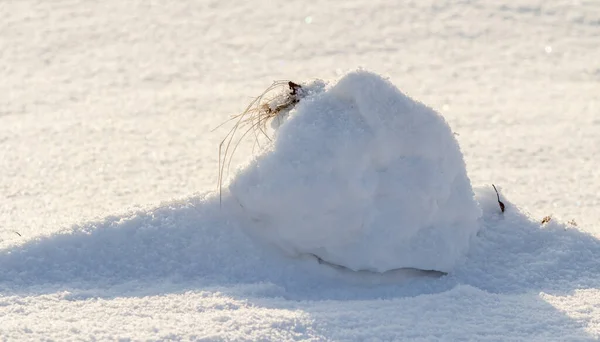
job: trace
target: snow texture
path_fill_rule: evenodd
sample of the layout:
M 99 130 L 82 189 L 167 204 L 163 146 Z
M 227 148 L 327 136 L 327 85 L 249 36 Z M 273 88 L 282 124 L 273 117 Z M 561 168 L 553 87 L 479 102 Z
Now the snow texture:
M 75 227 L 68 231 L 35 240 L 0 252 L 0 311 L 2 336 L 8 340 L 41 339 L 51 336 L 56 339 L 215 340 L 355 340 L 482 340 L 589 340 L 599 332 L 584 327 L 597 321 L 600 259 L 600 240 L 595 236 L 553 221 L 544 227 L 526 216 L 502 195 L 507 211 L 500 213 L 495 193 L 490 186 L 475 189 L 476 197 L 482 208 L 482 227 L 465 259 L 448 275 L 412 270 L 397 270 L 384 273 L 356 272 L 319 263 L 314 257 L 291 258 L 246 235 L 247 219 L 229 197 L 220 206 L 218 196 L 202 195 L 167 203 L 155 209 L 142 210 Z
M 598 157 L 600 153 L 600 3 L 583 0 L 416 1 L 363 0 L 329 1 L 265 1 L 18 0 L 0 2 L 0 341 L 591 341 L 600 339 L 600 177 Z M 290 257 L 249 231 L 253 225 L 232 197 L 225 196 L 221 208 L 217 196 L 196 194 L 216 187 L 219 143 L 227 131 L 212 129 L 240 110 L 274 80 L 334 79 L 360 66 L 386 76 L 404 92 L 441 113 L 457 135 L 472 185 L 481 209 L 480 227 L 466 254 L 447 275 L 403 269 L 379 273 L 335 268 L 308 255 Z M 232 167 L 252 157 L 252 143 L 239 145 Z M 495 183 L 508 210 L 501 214 L 490 182 Z M 539 224 L 545 215 L 553 215 L 549 224 Z M 575 219 L 577 226 L 562 223 Z
M 411 268 L 449 272 L 466 252 L 470 241 L 479 228 L 480 211 L 475 200 L 460 149 L 450 128 L 442 116 L 433 110 L 403 94 L 392 84 L 378 75 L 362 70 L 344 75 L 338 82 L 324 89 L 321 82 L 304 85 L 304 96 L 300 102 L 279 125 L 273 144 L 236 175 L 228 189 L 253 222 L 255 234 L 270 241 L 290 254 L 313 254 L 328 262 L 356 270 L 387 271 L 400 268 Z

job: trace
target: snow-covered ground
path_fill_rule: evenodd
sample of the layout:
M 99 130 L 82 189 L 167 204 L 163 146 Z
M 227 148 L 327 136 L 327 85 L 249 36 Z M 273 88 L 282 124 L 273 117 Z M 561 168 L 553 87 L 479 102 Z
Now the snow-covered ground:
M 600 4 L 595 1 L 416 1 L 272 2 L 173 1 L 18 1 L 0 1 L 0 338 L 7 340 L 148 340 L 295 340 L 589 340 L 600 338 L 600 132 Z M 243 233 L 246 224 L 225 201 L 221 208 L 217 197 L 199 194 L 217 187 L 218 145 L 227 130 L 210 130 L 242 108 L 274 80 L 334 79 L 359 65 L 386 76 L 404 92 L 441 112 L 457 135 L 472 183 L 483 209 L 484 224 L 465 261 L 447 276 L 396 271 L 381 275 L 336 269 L 310 258 L 290 258 Z M 499 185 L 508 208 L 500 215 L 490 183 Z M 248 158 L 253 148 L 250 143 L 239 147 L 234 164 Z M 542 228 L 539 221 L 549 213 L 556 218 Z M 578 227 L 561 223 L 574 219 Z

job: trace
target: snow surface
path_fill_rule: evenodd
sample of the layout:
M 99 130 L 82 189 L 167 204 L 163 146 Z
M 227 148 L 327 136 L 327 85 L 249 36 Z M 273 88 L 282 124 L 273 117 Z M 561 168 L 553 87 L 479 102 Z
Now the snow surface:
M 479 228 L 480 209 L 476 203 L 460 149 L 449 126 L 441 116 L 433 110 L 403 94 L 387 80 L 367 71 L 359 70 L 346 75 L 325 90 L 321 81 L 304 85 L 302 99 L 284 119 L 274 119 L 278 126 L 273 143 L 235 176 L 228 189 L 246 213 L 258 238 L 268 240 L 291 255 L 312 254 L 328 262 L 356 270 L 387 271 L 400 268 L 412 268 L 449 272 L 466 253 L 471 239 Z
M 218 196 L 194 196 L 181 201 L 167 203 L 156 209 L 133 212 L 76 227 L 67 232 L 31 241 L 2 252 L 0 312 L 3 336 L 8 339 L 68 338 L 99 339 L 133 338 L 138 339 L 325 340 L 486 339 L 499 340 L 515 339 L 534 340 L 560 339 L 587 340 L 599 332 L 585 327 L 597 323 L 599 311 L 594 290 L 599 286 L 600 242 L 597 237 L 552 221 L 545 227 L 525 216 L 505 199 L 507 213 L 501 214 L 492 187 L 476 188 L 477 198 L 483 209 L 483 226 L 465 261 L 447 276 L 412 270 L 398 270 L 385 273 L 357 272 L 327 266 L 310 257 L 290 258 L 244 234 L 248 222 L 235 203 L 225 200 L 220 208 Z M 573 310 L 570 306 L 574 300 L 577 304 Z
M 550 0 L 480 1 L 343 1 L 282 2 L 158 1 L 19 0 L 0 3 L 0 340 L 440 340 L 592 340 L 600 338 L 600 225 L 599 118 L 600 68 L 600 7 L 597 1 Z M 457 135 L 472 184 L 488 184 L 474 192 L 482 205 L 482 228 L 464 260 L 448 275 L 396 272 L 381 275 L 336 269 L 308 257 L 297 259 L 284 256 L 242 233 L 247 223 L 228 199 L 220 210 L 216 198 L 193 194 L 215 188 L 217 169 L 217 146 L 225 133 L 209 131 L 239 110 L 274 80 L 332 79 L 360 66 L 386 76 L 405 93 L 441 112 Z M 508 212 L 501 216 L 489 183 L 495 183 L 520 209 L 503 197 Z M 240 146 L 234 165 L 249 158 L 252 145 Z M 554 214 L 550 224 L 539 226 L 542 216 Z M 560 224 L 575 218 L 579 227 Z

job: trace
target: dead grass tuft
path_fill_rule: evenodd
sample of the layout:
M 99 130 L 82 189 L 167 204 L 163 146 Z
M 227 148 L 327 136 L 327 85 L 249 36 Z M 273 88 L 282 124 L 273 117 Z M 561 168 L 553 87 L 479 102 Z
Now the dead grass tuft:
M 267 125 L 272 119 L 277 118 L 285 112 L 290 110 L 300 101 L 302 89 L 301 85 L 288 80 L 275 81 L 257 97 L 253 99 L 243 112 L 233 116 L 215 128 L 213 131 L 231 122 L 235 123 L 224 138 L 219 145 L 219 155 L 218 186 L 220 201 L 222 194 L 222 186 L 225 173 L 225 169 L 229 170 L 231 162 L 237 148 L 242 141 L 249 133 L 253 133 L 255 142 L 260 148 L 260 142 L 259 137 L 262 136 L 270 141 L 272 139 L 267 132 Z

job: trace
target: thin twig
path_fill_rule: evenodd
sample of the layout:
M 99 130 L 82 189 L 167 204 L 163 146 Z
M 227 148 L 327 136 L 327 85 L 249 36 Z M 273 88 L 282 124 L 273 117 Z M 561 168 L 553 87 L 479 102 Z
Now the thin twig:
M 492 185 L 497 195 L 497 200 L 498 202 L 502 213 L 504 213 L 505 209 L 505 207 L 504 203 L 500 201 L 500 199 L 498 191 L 493 183 Z

